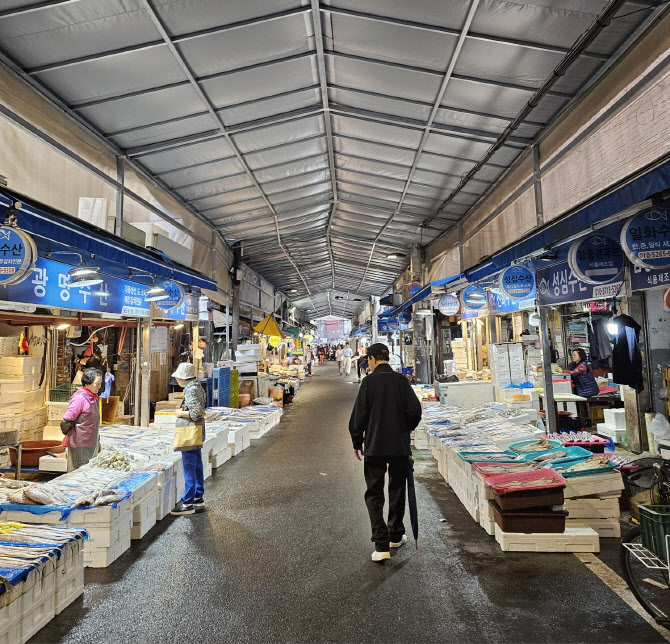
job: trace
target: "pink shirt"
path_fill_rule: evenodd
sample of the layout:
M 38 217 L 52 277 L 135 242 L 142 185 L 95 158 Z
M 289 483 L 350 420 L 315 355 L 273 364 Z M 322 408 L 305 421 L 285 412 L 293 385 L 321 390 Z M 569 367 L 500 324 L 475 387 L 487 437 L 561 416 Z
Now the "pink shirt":
M 84 387 L 82 387 L 74 393 L 70 399 L 67 411 L 63 419 L 77 421 L 75 427 L 64 436 L 63 445 L 67 447 L 94 447 L 98 443 L 99 420 L 98 395 L 91 392 Z

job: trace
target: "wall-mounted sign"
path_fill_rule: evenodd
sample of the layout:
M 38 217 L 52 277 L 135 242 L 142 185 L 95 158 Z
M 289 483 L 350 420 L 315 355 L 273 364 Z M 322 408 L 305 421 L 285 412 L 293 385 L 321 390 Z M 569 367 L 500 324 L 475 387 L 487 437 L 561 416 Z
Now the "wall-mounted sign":
M 500 314 L 524 310 L 533 309 L 535 306 L 536 291 L 534 287 L 529 297 L 525 300 L 511 298 L 498 291 L 491 290 L 487 292 L 488 307 L 491 314 Z
M 409 284 L 408 289 L 409 296 L 410 298 L 417 294 L 423 287 L 421 283 L 417 282 L 413 282 Z
M 169 296 L 167 299 L 159 300 L 159 308 L 165 311 L 177 309 L 183 305 L 186 294 L 183 287 L 178 283 L 172 280 L 164 280 L 159 283 L 167 292 Z
M 47 308 L 63 308 L 80 311 L 111 313 L 136 317 L 148 317 L 150 312 L 149 304 L 144 300 L 148 286 L 100 274 L 104 281 L 99 285 L 80 287 L 68 287 L 69 282 L 68 273 L 72 266 L 38 257 L 34 268 L 27 278 L 17 284 L 6 286 L 0 286 L 0 300 L 28 304 L 33 304 Z M 197 318 L 197 299 L 196 301 L 196 320 Z
M 19 229 L 11 226 L 0 226 L 0 284 L 5 285 L 15 284 L 27 278 L 33 270 L 37 256 L 36 246 L 30 235 Z
M 654 270 L 642 268 L 636 265 L 630 265 L 630 275 L 631 287 L 632 291 L 650 289 L 660 287 L 666 287 L 670 286 L 670 269 L 662 270 Z
M 199 297 L 189 295 L 184 297 L 182 304 L 178 308 L 166 309 L 158 306 L 158 303 L 152 303 L 152 317 L 162 319 L 166 319 L 178 321 L 195 322 L 199 320 Z M 162 306 L 164 299 L 159 302 Z
M 641 211 L 628 220 L 621 231 L 621 245 L 631 262 L 643 268 L 658 269 L 670 268 L 670 208 L 652 207 Z
M 568 262 L 575 276 L 583 282 L 590 284 L 602 284 L 612 281 L 622 274 L 625 259 L 621 246 L 618 241 L 599 233 L 593 233 L 581 239 L 577 240 L 571 245 L 568 255 Z
M 578 279 L 575 275 L 567 262 L 561 262 L 551 266 L 537 271 L 536 275 L 538 300 L 540 304 L 547 305 L 607 298 L 626 295 L 625 285 L 623 280 L 598 285 L 588 284 Z
M 440 312 L 444 315 L 449 316 L 457 314 L 460 308 L 460 303 L 458 299 L 455 295 L 444 295 L 439 301 L 438 307 Z
M 523 300 L 528 299 L 535 288 L 535 280 L 534 273 L 525 266 L 510 266 L 501 273 L 498 281 L 499 287 L 503 294 L 509 298 L 516 300 Z
M 475 285 L 470 285 L 463 290 L 461 294 L 461 302 L 464 308 L 467 308 L 471 310 L 477 311 L 484 308 L 487 303 L 486 291 L 482 287 Z
M 269 341 L 270 346 L 277 348 L 281 342 L 281 337 L 279 336 L 270 336 Z

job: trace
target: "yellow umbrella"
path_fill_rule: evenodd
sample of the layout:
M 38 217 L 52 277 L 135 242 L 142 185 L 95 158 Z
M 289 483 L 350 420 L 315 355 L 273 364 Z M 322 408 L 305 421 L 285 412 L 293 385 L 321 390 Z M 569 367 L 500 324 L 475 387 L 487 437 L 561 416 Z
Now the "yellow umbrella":
M 271 314 L 266 317 L 252 329 L 257 333 L 268 336 L 278 336 L 281 338 L 286 337 L 280 329 L 275 320 L 273 314 Z

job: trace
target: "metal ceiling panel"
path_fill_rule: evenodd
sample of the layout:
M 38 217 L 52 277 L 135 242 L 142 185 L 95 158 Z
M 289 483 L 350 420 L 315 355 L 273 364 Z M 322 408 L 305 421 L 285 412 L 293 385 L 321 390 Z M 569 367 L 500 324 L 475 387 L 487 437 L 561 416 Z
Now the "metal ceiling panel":
M 250 117 L 254 120 L 268 118 L 279 113 L 287 113 L 310 107 L 319 107 L 321 98 L 318 89 L 308 89 L 300 92 L 293 92 L 289 95 L 273 98 L 263 101 L 257 101 L 250 105 L 243 105 L 228 109 L 221 109 L 220 113 L 226 125 L 233 126 L 248 121 Z
M 223 137 L 217 137 L 209 140 L 143 155 L 141 159 L 142 163 L 153 172 L 160 173 L 183 168 L 195 164 L 200 164 L 211 161 L 219 161 L 224 158 L 231 156 L 232 150 Z M 233 173 L 243 170 L 237 160 L 225 160 L 226 168 L 230 167 Z
M 253 68 L 247 68 L 238 72 L 232 72 L 225 75 L 202 79 L 200 83 L 206 94 L 217 108 L 254 100 L 305 87 L 312 84 L 312 63 L 310 57 L 305 56 L 297 59 L 287 60 Z
M 25 68 L 30 69 L 54 62 L 159 40 L 156 29 L 144 12 L 140 11 L 138 0 L 89 0 L 85 2 L 73 2 L 66 4 L 45 7 L 41 10 L 3 18 L 0 22 L 0 40 L 3 48 L 17 58 Z
M 255 170 L 264 168 L 278 164 L 286 164 L 293 159 L 301 159 L 326 153 L 325 139 L 319 138 L 309 138 L 305 140 L 299 140 L 279 148 L 262 149 L 256 152 L 252 151 L 246 153 L 245 157 L 251 168 Z M 313 134 L 319 134 L 318 130 L 315 132 L 307 128 L 302 134 L 306 136 Z M 315 121 L 309 118 L 310 124 L 315 125 Z M 307 119 L 302 119 L 303 122 L 309 120 Z M 265 141 L 269 145 L 271 141 Z M 282 174 L 286 171 L 284 167 Z M 280 178 L 278 175 L 273 178 Z M 296 136 L 300 133 L 296 131 Z M 263 180 L 271 180 L 267 178 Z
M 206 210 L 219 206 L 234 205 L 252 202 L 256 200 L 260 198 L 257 188 L 253 186 L 234 191 L 232 194 L 221 194 L 221 191 L 213 192 L 209 195 L 200 196 L 189 200 L 197 209 Z M 251 208 L 255 207 L 253 203 L 249 204 Z
M 182 41 L 178 46 L 181 53 L 196 77 L 200 77 L 234 69 L 292 54 L 308 52 L 309 48 L 304 16 L 298 14 L 268 23 L 260 23 L 234 30 L 206 35 L 199 38 Z
M 362 137 L 368 140 L 383 143 L 387 142 L 403 146 L 416 148 L 420 141 L 420 132 L 414 129 L 404 128 L 400 126 L 374 122 L 370 120 L 348 116 L 333 115 L 332 120 L 334 129 L 340 134 L 352 137 Z
M 240 187 L 249 183 L 248 177 L 244 174 L 238 161 L 233 157 L 216 160 L 192 164 L 188 167 L 160 172 L 160 178 L 173 188 L 179 188 L 210 181 L 221 179 L 226 186 L 229 180 L 236 183 L 233 187 Z M 150 156 L 142 160 L 145 165 L 150 164 Z
M 263 183 L 287 177 L 296 177 L 306 173 L 310 173 L 316 170 L 327 168 L 328 165 L 325 150 L 308 159 L 295 161 L 288 161 L 273 167 L 261 169 L 254 169 L 254 174 L 259 182 Z
M 206 196 L 211 196 L 215 194 L 225 193 L 229 195 L 232 199 L 238 191 L 254 187 L 247 175 L 242 173 L 229 177 L 218 177 L 212 180 L 206 181 L 201 181 L 191 185 L 176 188 L 180 195 L 186 200 L 192 200 Z
M 262 18 L 268 14 L 269 7 L 267 0 L 245 0 L 241 2 L 227 2 L 223 11 L 220 0 L 154 0 L 154 4 L 160 16 L 170 33 L 177 36 L 190 33 Z M 272 0 L 271 7 L 272 11 L 276 13 L 301 8 L 301 2 L 297 0 Z
M 109 134 L 111 138 L 123 149 L 163 142 L 175 138 L 188 136 L 205 131 L 211 127 L 211 119 L 208 114 L 195 117 L 174 121 L 170 119 L 145 127 L 122 130 L 117 133 Z
M 308 116 L 299 119 L 263 127 L 256 130 L 237 134 L 233 137 L 235 142 L 242 153 L 246 153 L 283 143 L 299 140 L 311 135 L 323 132 L 323 119 L 317 116 Z M 285 154 L 282 159 L 288 159 Z M 266 161 L 263 165 L 269 165 Z

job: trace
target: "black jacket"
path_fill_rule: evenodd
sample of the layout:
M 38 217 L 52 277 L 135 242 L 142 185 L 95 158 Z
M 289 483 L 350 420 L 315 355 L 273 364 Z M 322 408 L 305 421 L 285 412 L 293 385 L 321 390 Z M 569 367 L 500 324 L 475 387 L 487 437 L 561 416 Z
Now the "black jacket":
M 410 434 L 420 422 L 422 413 L 421 404 L 411 387 L 407 378 L 401 374 L 394 372 L 388 364 L 380 364 L 375 371 L 363 380 L 350 418 L 349 427 L 354 449 L 362 449 L 365 443 L 364 455 L 369 456 L 403 456 L 411 454 L 410 443 Z
M 639 340 L 641 327 L 633 318 L 627 315 L 620 315 L 614 319 L 618 329 L 614 337 L 614 345 L 612 357 L 613 375 L 613 381 L 618 384 L 624 384 L 633 388 L 639 393 L 644 390 L 642 367 L 642 359 Z

